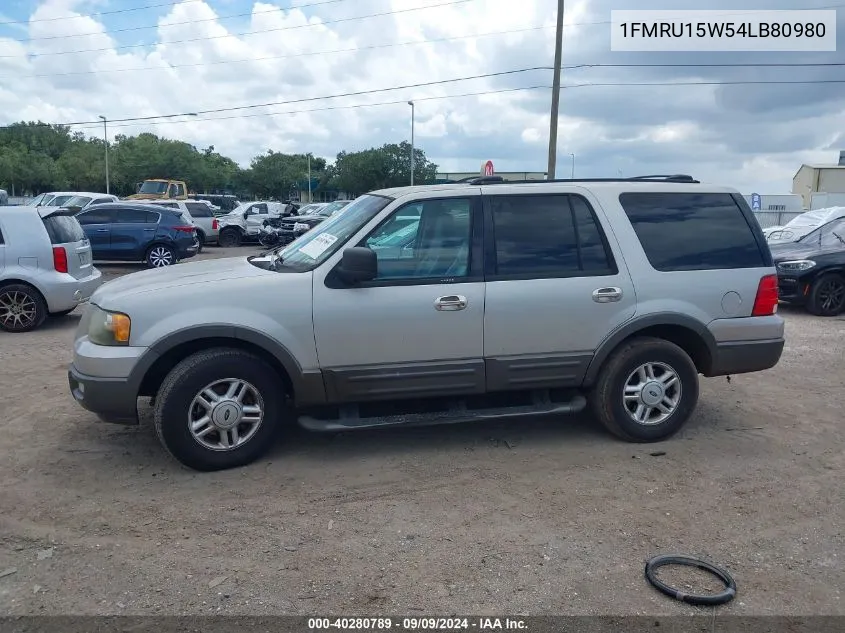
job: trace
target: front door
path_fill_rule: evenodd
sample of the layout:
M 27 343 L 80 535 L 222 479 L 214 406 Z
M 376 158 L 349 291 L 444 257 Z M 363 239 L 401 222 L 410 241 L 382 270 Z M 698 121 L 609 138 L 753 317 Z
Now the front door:
M 489 391 L 579 386 L 595 351 L 606 335 L 635 315 L 636 299 L 632 282 L 611 233 L 603 231 L 596 207 L 583 194 L 539 193 L 535 195 L 516 195 L 516 190 L 505 186 L 485 187 L 485 219 L 489 228 L 486 234 L 488 248 L 484 351 Z
M 440 396 L 479 393 L 484 391 L 483 332 L 485 289 L 481 267 L 481 212 L 479 196 L 449 197 L 432 194 L 428 198 L 400 206 L 364 238 L 348 245 L 374 247 L 380 269 L 376 280 L 350 287 L 338 281 L 331 265 L 319 268 L 314 277 L 313 317 L 318 357 L 330 399 L 335 402 Z M 417 224 L 414 238 L 404 250 L 377 248 L 394 233 L 407 232 L 409 219 Z M 341 251 L 328 261 L 338 263 Z
M 245 216 L 246 230 L 248 235 L 258 235 L 263 224 L 269 217 L 268 205 L 264 203 L 257 203 L 248 208 Z
M 138 261 L 146 258 L 146 248 L 156 235 L 157 224 L 149 222 L 149 217 L 158 215 L 144 210 L 127 207 L 115 209 L 115 216 L 110 228 L 111 234 L 111 248 L 112 256 L 116 259 L 131 261 Z
M 111 251 L 111 233 L 112 211 L 94 207 L 75 215 L 90 242 L 93 260 L 106 260 L 113 259 L 114 255 Z

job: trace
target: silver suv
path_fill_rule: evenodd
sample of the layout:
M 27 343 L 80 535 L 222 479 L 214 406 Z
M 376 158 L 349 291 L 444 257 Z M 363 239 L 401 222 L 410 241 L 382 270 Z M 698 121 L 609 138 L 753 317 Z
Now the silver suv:
M 69 382 L 75 400 L 107 421 L 137 424 L 137 397 L 152 398 L 156 430 L 165 447 L 183 464 L 205 471 L 247 464 L 268 449 L 279 426 L 293 421 L 317 431 L 549 415 L 591 408 L 598 420 L 617 437 L 636 442 L 660 441 L 677 431 L 691 415 L 699 398 L 698 374 L 714 376 L 764 370 L 778 363 L 784 344 L 784 323 L 777 314 L 777 280 L 768 246 L 743 197 L 731 188 L 705 186 L 687 176 L 606 180 L 509 183 L 486 177 L 460 184 L 397 188 L 371 192 L 286 247 L 260 255 L 203 262 L 133 274 L 108 283 L 94 295 L 77 331 Z
M 63 316 L 74 310 L 78 304 L 88 299 L 102 283 L 101 273 L 92 264 L 92 250 L 83 230 L 70 211 L 51 207 L 35 209 L 28 206 L 5 207 L 0 213 L 0 330 L 17 333 L 29 331 L 40 326 L 48 316 Z

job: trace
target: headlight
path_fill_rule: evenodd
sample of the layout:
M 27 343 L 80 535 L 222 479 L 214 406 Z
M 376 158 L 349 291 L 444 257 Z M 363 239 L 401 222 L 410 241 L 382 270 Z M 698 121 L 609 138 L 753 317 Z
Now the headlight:
M 305 223 L 296 222 L 293 227 L 293 230 L 296 232 L 302 231 L 306 232 L 310 230 L 312 228 L 309 224 Z
M 816 262 L 811 260 L 796 260 L 792 261 L 781 262 L 777 265 L 778 269 L 782 270 L 785 272 L 799 272 L 808 270 L 816 266 Z
M 89 325 L 88 336 L 90 341 L 96 344 L 108 346 L 128 345 L 131 328 L 131 321 L 128 315 L 116 312 L 105 311 L 97 306 L 92 305 L 92 310 Z

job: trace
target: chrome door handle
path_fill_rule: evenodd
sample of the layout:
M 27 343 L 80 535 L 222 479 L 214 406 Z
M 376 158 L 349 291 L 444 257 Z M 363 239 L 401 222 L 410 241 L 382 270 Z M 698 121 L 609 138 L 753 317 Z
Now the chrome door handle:
M 592 297 L 595 302 L 602 303 L 615 302 L 620 300 L 623 295 L 621 288 L 615 287 L 606 287 L 597 289 L 592 292 Z
M 448 296 L 443 296 L 436 299 L 434 303 L 436 311 L 456 311 L 465 309 L 468 304 L 466 297 L 459 295 L 450 295 Z
M 110 229 L 103 228 L 99 228 L 101 229 L 97 229 L 97 232 L 106 232 Z
M 144 228 L 146 229 L 142 229 L 146 232 L 151 232 L 157 230 L 153 228 Z

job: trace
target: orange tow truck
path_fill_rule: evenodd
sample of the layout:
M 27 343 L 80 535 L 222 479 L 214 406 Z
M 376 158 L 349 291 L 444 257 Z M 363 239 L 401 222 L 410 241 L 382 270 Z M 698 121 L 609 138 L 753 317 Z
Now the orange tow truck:
M 156 199 L 179 200 L 188 200 L 186 183 L 184 181 L 165 179 L 147 179 L 137 187 L 137 193 L 127 197 L 128 200 L 149 200 Z

